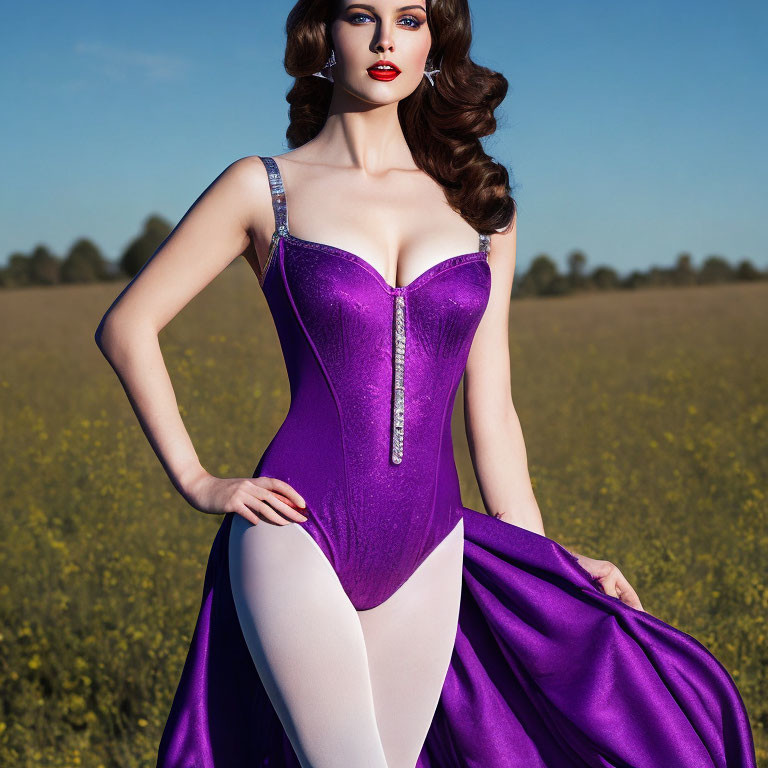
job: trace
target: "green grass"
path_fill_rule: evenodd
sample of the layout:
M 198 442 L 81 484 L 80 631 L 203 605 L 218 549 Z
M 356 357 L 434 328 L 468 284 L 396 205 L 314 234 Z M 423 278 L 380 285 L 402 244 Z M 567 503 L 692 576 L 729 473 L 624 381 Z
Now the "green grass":
M 531 471 L 547 535 L 586 554 L 615 561 L 637 590 L 646 609 L 704 642 L 737 680 L 752 720 L 760 763 L 768 766 L 768 578 L 766 574 L 768 442 L 766 327 L 767 283 L 583 295 L 559 299 L 514 300 L 510 313 L 513 397 L 524 430 Z M 100 318 L 123 285 L 99 284 L 9 291 L 0 295 L 1 355 L 0 486 L 3 490 L 0 554 L 0 764 L 18 766 L 154 766 L 157 745 L 182 668 L 199 606 L 207 555 L 221 518 L 193 511 L 175 491 L 144 436 L 118 380 L 92 339 Z M 243 261 L 228 269 L 160 334 L 183 417 L 204 466 L 215 474 L 247 477 L 287 412 L 289 391 L 277 337 L 256 279 Z M 463 434 L 460 394 L 456 400 L 454 436 L 465 505 L 482 510 Z

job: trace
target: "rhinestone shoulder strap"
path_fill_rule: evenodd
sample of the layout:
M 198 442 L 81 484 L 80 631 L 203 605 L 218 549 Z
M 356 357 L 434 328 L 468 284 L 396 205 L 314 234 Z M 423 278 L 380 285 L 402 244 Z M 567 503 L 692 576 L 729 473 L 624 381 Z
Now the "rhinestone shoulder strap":
M 490 235 L 480 234 L 480 246 L 479 251 L 488 253 L 490 249 Z
M 259 156 L 267 169 L 272 197 L 272 202 L 275 219 L 275 233 L 280 236 L 289 234 L 287 216 L 286 198 L 282 178 L 277 163 L 272 157 Z

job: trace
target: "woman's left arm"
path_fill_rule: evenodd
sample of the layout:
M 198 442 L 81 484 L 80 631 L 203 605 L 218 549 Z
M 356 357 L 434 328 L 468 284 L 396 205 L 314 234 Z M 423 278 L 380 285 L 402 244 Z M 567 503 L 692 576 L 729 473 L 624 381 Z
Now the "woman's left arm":
M 466 432 L 471 457 L 484 505 L 490 515 L 512 524 L 545 536 L 543 521 L 533 490 L 528 469 L 526 450 L 520 422 L 512 401 L 509 348 L 509 310 L 516 258 L 516 233 L 517 216 L 512 226 L 505 232 L 492 235 L 488 259 L 492 274 L 490 297 L 485 312 L 476 332 L 467 361 L 464 382 L 464 408 Z M 588 573 L 599 580 L 605 592 L 640 610 L 644 610 L 636 593 L 616 565 L 606 560 L 596 560 L 569 550 Z
M 519 420 L 512 401 L 509 348 L 509 307 L 516 260 L 516 219 L 506 232 L 492 234 L 488 259 L 492 275 L 490 295 L 485 312 L 474 337 L 467 361 L 464 380 L 464 410 L 466 431 L 471 458 L 484 504 L 489 514 L 510 523 L 544 535 L 543 521 L 532 487 L 528 470 L 526 449 Z

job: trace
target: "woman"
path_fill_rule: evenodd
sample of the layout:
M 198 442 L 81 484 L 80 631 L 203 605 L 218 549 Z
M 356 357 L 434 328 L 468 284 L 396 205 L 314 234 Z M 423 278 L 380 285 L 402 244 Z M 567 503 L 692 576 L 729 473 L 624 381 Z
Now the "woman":
M 211 550 L 198 624 L 159 750 L 161 768 L 242 766 L 523 768 L 608 765 L 688 768 L 754 766 L 754 749 L 744 706 L 729 674 L 698 641 L 644 612 L 635 592 L 615 564 L 571 553 L 546 536 L 527 472 L 525 446 L 510 395 L 507 327 L 517 224 L 506 171 L 484 153 L 478 138 L 495 130 L 493 112 L 506 94 L 506 80 L 469 60 L 470 20 L 466 0 L 331 2 L 302 0 L 289 15 L 286 69 L 296 76 L 288 135 L 293 151 L 277 157 L 245 157 L 228 167 L 188 213 L 103 321 L 100 344 L 119 373 L 162 462 L 185 499 L 202 512 L 225 515 Z M 156 341 L 156 333 L 241 252 L 254 268 L 276 324 L 291 384 L 291 410 L 259 461 L 253 478 L 216 478 L 202 469 L 182 423 Z M 463 373 L 468 436 L 488 516 L 462 506 L 451 441 L 451 411 Z

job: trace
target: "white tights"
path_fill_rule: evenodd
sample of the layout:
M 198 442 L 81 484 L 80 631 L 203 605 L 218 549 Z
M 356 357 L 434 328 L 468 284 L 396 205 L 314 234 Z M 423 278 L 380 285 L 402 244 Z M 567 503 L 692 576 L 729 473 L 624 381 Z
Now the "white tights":
M 354 609 L 329 561 L 312 537 L 295 522 L 279 525 L 260 517 L 256 526 L 235 514 L 229 537 L 230 580 L 239 621 L 254 664 L 303 768 L 414 768 L 438 703 L 456 637 L 461 588 L 463 548 L 463 519 L 392 596 L 376 607 L 361 612 Z

